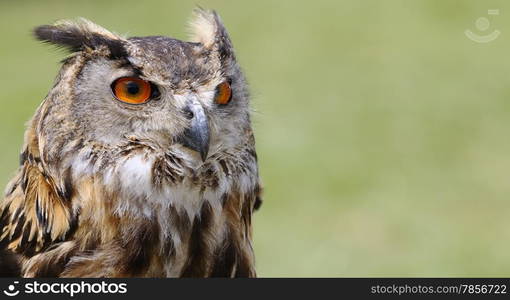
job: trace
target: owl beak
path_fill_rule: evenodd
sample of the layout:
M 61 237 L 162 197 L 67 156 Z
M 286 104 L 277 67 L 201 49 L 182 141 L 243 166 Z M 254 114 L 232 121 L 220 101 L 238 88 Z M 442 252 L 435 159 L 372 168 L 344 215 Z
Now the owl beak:
M 201 104 L 197 102 L 194 102 L 186 107 L 185 112 L 187 118 L 190 119 L 190 125 L 178 139 L 179 143 L 188 148 L 196 151 L 200 154 L 203 162 L 207 157 L 209 149 L 209 129 L 208 120 L 203 108 Z

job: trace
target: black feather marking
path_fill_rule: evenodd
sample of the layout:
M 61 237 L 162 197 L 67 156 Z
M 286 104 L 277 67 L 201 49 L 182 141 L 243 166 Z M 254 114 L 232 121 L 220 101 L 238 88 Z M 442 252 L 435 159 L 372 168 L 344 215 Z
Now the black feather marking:
M 237 253 L 235 248 L 230 241 L 232 237 L 228 237 L 225 239 L 227 244 L 220 250 L 216 257 L 217 257 L 215 262 L 211 273 L 211 277 L 230 277 L 237 260 Z
M 201 210 L 200 216 L 195 218 L 189 244 L 188 253 L 189 260 L 188 265 L 184 270 L 181 277 L 202 277 L 206 276 L 207 261 L 209 258 L 207 254 L 208 247 L 205 235 L 209 230 L 212 224 L 212 208 L 208 201 L 204 201 Z
M 149 268 L 150 264 L 153 246 L 157 242 L 158 230 L 156 227 L 146 227 L 141 229 L 134 239 L 130 241 L 130 243 L 123 245 L 125 249 L 130 249 L 126 258 L 126 266 L 128 266 L 128 272 L 133 276 L 142 274 Z
M 42 163 L 41 162 L 41 160 L 39 156 L 34 156 L 31 154 L 29 154 L 28 158 L 30 159 L 28 160 L 36 164 Z
M 29 241 L 29 237 L 31 232 L 32 222 L 28 221 L 26 225 L 23 227 L 23 231 L 21 241 L 19 245 L 24 248 L 22 250 L 24 255 L 29 256 L 33 256 L 35 252 L 36 245 L 36 241 L 34 240 Z
M 22 237 L 21 240 L 21 244 L 25 244 L 25 243 L 29 242 L 29 237 L 30 231 L 32 224 L 31 220 L 30 222 L 29 220 L 25 225 L 23 229 Z
M 63 47 L 72 52 L 77 52 L 82 51 L 87 47 L 92 49 L 96 49 L 101 46 L 106 46 L 109 50 L 112 58 L 120 58 L 127 57 L 128 55 L 122 40 L 109 38 L 94 32 L 88 32 L 72 26 L 64 26 L 66 27 L 47 25 L 42 25 L 34 29 L 34 34 L 37 39 L 41 41 Z
M 23 227 L 25 223 L 25 219 L 26 220 L 24 215 L 20 215 L 18 219 L 14 230 L 10 238 L 11 240 L 15 240 L 16 239 L 21 235 Z
M 246 150 L 246 152 L 254 158 L 255 158 L 255 161 L 259 160 L 258 159 L 256 151 L 252 148 L 248 147 Z
M 23 165 L 28 158 L 28 154 L 26 149 L 25 151 L 24 151 L 20 154 L 19 163 L 21 165 Z
M 190 219 L 186 216 L 178 212 L 176 208 L 172 205 L 170 208 L 170 219 L 172 223 L 176 228 L 177 232 L 182 236 L 184 236 L 188 234 L 191 228 L 192 223 L 191 225 Z
M 18 219 L 19 215 L 23 212 L 23 206 L 19 206 L 16 210 L 12 218 L 14 220 Z
M 79 220 L 79 212 L 75 213 L 77 214 L 71 214 L 71 216 L 69 222 L 69 229 L 64 235 L 62 239 L 63 240 L 64 240 L 68 239 L 74 235 L 78 226 Z
M 254 209 L 255 211 L 259 209 L 260 209 L 261 206 L 263 201 L 262 200 L 260 196 L 256 196 L 256 198 L 254 204 Z
M 247 277 L 251 277 L 252 275 L 251 269 L 251 265 L 245 256 L 240 255 L 239 258 L 239 260 L 237 264 L 236 272 L 234 276 L 234 277 L 238 278 L 239 277 L 245 278 Z
M 224 193 L 221 198 L 221 203 L 223 208 L 227 202 L 228 196 L 228 194 L 226 193 Z
M 263 201 L 262 200 L 262 195 L 261 197 L 262 191 L 260 185 L 257 185 L 255 188 L 254 192 L 255 196 L 254 206 L 253 208 L 254 210 L 258 210 L 261 206 Z
M 28 177 L 26 173 L 26 170 L 23 170 L 23 172 L 21 180 L 21 187 L 24 193 L 26 193 L 27 188 L 28 184 Z
M 44 231 L 46 231 L 47 225 L 47 220 L 44 213 L 41 208 L 39 204 L 39 201 L 36 201 L 36 215 L 39 223 L 42 228 L 44 228 L 43 232 Z
M 176 250 L 172 239 L 168 238 L 168 239 L 163 240 L 162 251 L 166 256 L 171 257 L 175 255 Z
M 34 277 L 43 277 L 47 278 L 52 277 L 59 277 L 59 273 L 60 275 L 68 263 L 71 257 L 76 251 L 76 247 L 74 247 L 68 251 L 63 255 L 59 255 L 49 256 L 44 260 L 38 264 L 38 268 L 34 269 Z M 57 249 L 61 244 L 54 244 L 47 247 L 45 251 L 49 251 Z
M 0 277 L 19 277 L 21 269 L 20 264 L 15 254 L 14 254 L 9 251 L 0 251 Z
M 221 159 L 220 161 L 219 159 L 220 166 L 221 166 L 223 171 L 227 177 L 230 176 L 230 173 L 227 165 L 225 161 L 226 160 Z
M 73 188 L 71 179 L 71 168 L 68 168 L 63 174 L 64 181 L 64 185 L 63 190 L 59 189 L 58 190 L 59 193 L 62 199 L 66 201 L 70 201 L 72 197 L 73 193 Z
M 0 250 L 6 249 L 10 241 L 8 237 L 8 236 L 0 240 Z
M 8 217 L 8 213 L 10 205 L 6 205 L 3 209 L 2 213 L 0 217 L 0 229 L 1 229 L 6 225 Z
M 8 186 L 8 190 L 6 190 L 5 196 L 7 197 L 11 195 L 18 187 L 21 181 L 19 178 L 18 180 L 16 180 L 9 188 Z
M 220 58 L 224 63 L 230 60 L 235 60 L 234 50 L 233 49 L 233 45 L 230 39 L 229 35 L 218 14 L 213 10 L 214 19 L 217 27 L 216 39 L 215 43 L 219 46 L 218 51 L 220 55 Z

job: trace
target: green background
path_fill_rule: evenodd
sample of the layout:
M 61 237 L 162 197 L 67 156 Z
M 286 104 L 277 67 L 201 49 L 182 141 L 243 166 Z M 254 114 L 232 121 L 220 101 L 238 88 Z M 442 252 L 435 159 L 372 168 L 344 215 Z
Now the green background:
M 228 28 L 251 85 L 255 127 L 261 172 L 265 188 L 264 204 L 255 217 L 255 246 L 259 275 L 264 277 L 347 276 L 510 276 L 510 97 L 509 79 L 510 63 L 510 3 L 506 1 L 438 0 L 306 1 L 197 1 L 200 6 L 217 9 Z M 16 169 L 24 126 L 48 91 L 65 53 L 33 41 L 30 28 L 64 18 L 86 17 L 115 32 L 131 35 L 165 35 L 186 39 L 186 24 L 195 3 L 170 1 L 50 1 L 0 0 L 0 137 L 2 153 L 0 157 L 0 184 L 5 185 Z M 464 35 L 466 28 L 483 35 L 499 29 L 502 36 L 487 44 L 476 43 Z M 488 17 L 491 27 L 484 32 L 477 30 L 474 22 L 480 17 Z M 500 9 L 500 16 L 488 15 L 488 9 Z

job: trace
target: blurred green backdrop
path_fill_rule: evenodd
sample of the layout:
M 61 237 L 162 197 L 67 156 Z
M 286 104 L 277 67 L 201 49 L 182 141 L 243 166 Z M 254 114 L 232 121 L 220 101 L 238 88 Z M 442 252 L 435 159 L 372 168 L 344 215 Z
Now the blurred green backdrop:
M 266 200 L 255 218 L 255 243 L 259 276 L 510 276 L 510 90 L 509 86 L 510 58 L 510 1 L 449 0 L 323 1 L 203 1 L 196 4 L 219 11 L 228 28 L 252 87 L 255 126 Z M 131 35 L 167 35 L 186 39 L 185 26 L 195 3 L 171 1 L 84 1 L 0 0 L 0 136 L 2 151 L 0 158 L 0 184 L 5 185 L 16 168 L 24 126 L 51 86 L 64 53 L 34 41 L 29 33 L 32 27 L 64 18 L 86 17 L 114 31 Z M 476 43 L 463 35 L 466 28 L 481 35 L 500 29 L 501 36 L 488 44 Z M 475 20 L 486 16 L 491 26 L 484 32 L 476 29 Z M 500 9 L 500 15 L 488 15 L 488 9 Z

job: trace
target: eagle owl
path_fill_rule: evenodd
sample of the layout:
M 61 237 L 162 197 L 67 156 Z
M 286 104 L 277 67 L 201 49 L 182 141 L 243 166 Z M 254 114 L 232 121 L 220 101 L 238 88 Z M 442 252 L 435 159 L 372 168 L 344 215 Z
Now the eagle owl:
M 250 121 L 249 96 L 245 79 L 236 60 L 230 38 L 218 15 L 213 11 L 196 9 L 191 25 L 193 40 L 188 42 L 162 36 L 124 38 L 84 19 L 74 22 L 68 21 L 37 27 L 34 32 L 37 39 L 65 48 L 72 53 L 64 61 L 52 88 L 28 124 L 18 172 L 8 185 L 0 210 L 0 274 L 6 276 L 45 277 L 255 277 L 251 216 L 260 203 L 260 188 L 254 138 Z

